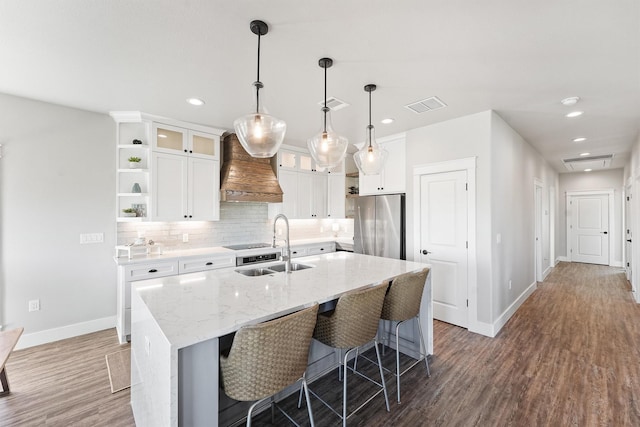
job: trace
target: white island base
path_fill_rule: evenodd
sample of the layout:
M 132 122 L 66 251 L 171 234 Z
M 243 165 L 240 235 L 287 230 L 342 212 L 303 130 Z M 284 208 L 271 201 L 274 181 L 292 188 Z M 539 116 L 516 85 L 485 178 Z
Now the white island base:
M 283 273 L 254 277 L 243 276 L 233 268 L 141 281 L 134 284 L 132 295 L 132 374 L 131 403 L 137 426 L 217 426 L 220 415 L 218 365 L 220 343 L 244 325 L 259 323 L 291 313 L 317 303 L 330 304 L 345 292 L 379 284 L 401 274 L 418 271 L 428 266 L 420 263 L 342 252 L 337 252 L 314 257 L 301 258 L 295 261 L 315 267 L 289 274 Z M 431 288 L 429 275 L 423 296 L 420 316 L 428 354 L 433 354 L 433 326 Z M 335 363 L 334 352 L 314 341 L 311 350 L 309 376 L 323 371 Z M 415 357 L 419 351 L 418 329 L 405 326 L 401 344 L 401 351 Z

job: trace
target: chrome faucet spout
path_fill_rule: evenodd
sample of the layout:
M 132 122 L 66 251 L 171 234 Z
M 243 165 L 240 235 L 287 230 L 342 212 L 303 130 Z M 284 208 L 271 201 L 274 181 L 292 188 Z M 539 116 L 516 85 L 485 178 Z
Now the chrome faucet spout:
M 285 247 L 283 250 L 281 257 L 281 261 L 285 262 L 285 273 L 291 273 L 291 251 L 290 247 L 289 226 L 288 218 L 283 214 L 277 214 L 274 220 L 273 227 L 273 238 L 272 247 L 276 248 L 276 224 L 279 219 L 283 219 L 285 223 L 286 229 Z M 285 248 L 286 250 L 286 256 L 285 253 Z

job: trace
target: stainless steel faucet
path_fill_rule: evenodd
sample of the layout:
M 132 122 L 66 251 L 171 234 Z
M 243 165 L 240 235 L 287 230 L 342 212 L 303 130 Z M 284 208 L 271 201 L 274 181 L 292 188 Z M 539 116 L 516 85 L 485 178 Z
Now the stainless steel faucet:
M 286 231 L 285 248 L 283 248 L 282 253 L 280 260 L 285 262 L 285 273 L 291 273 L 291 251 L 290 247 L 289 226 L 288 218 L 283 214 L 277 214 L 274 220 L 273 227 L 273 238 L 272 247 L 275 248 L 276 246 L 276 224 L 278 220 L 282 218 L 285 222 L 286 227 Z M 286 256 L 284 252 L 286 248 Z

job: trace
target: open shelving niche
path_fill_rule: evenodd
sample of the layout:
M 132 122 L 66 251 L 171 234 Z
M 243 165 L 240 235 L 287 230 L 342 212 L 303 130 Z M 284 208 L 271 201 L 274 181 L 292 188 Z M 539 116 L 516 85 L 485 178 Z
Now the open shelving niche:
M 140 113 L 110 113 L 117 123 L 117 155 L 116 162 L 117 166 L 116 183 L 116 217 L 118 222 L 139 222 L 147 220 L 151 190 L 150 170 L 151 166 L 151 122 L 142 118 Z M 124 217 L 122 210 L 128 208 L 138 208 L 137 217 Z M 142 158 L 138 168 L 130 168 L 128 158 L 133 156 Z M 133 192 L 133 188 L 136 183 L 140 186 L 141 193 Z M 143 144 L 133 144 L 134 139 L 140 140 Z

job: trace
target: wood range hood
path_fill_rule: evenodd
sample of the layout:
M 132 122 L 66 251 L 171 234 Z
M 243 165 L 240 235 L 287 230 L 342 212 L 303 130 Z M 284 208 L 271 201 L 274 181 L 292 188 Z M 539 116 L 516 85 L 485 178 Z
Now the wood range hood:
M 270 158 L 255 158 L 250 156 L 241 145 L 234 132 L 225 136 L 223 140 L 223 164 L 221 170 L 220 201 L 282 203 L 283 192 L 273 169 Z

